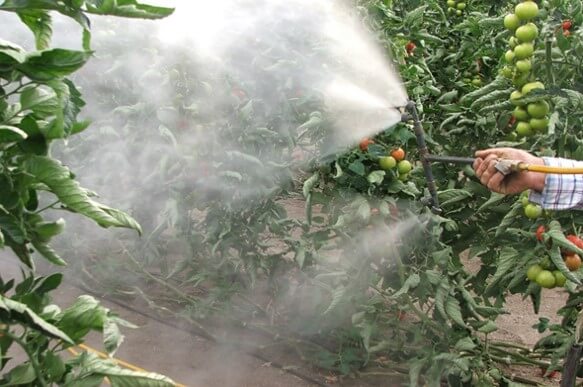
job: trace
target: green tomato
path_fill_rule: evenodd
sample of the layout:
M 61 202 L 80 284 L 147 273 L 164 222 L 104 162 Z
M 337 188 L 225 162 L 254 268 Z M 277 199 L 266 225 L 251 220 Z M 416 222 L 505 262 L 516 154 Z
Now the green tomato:
M 504 58 L 507 63 L 512 63 L 516 57 L 514 52 L 512 50 L 508 50 L 505 54 Z
M 516 59 L 526 59 L 532 56 L 534 52 L 534 45 L 531 43 L 522 43 L 514 48 L 514 52 Z
M 513 114 L 513 116 L 519 121 L 527 121 L 531 118 L 530 117 L 528 113 L 524 108 L 518 106 L 514 109 Z
M 500 72 L 502 76 L 509 79 L 512 78 L 513 74 L 513 71 L 511 67 L 507 66 L 503 67 Z
M 539 218 L 542 214 L 542 209 L 539 205 L 531 203 L 525 207 L 524 212 L 525 210 L 525 215 L 530 219 L 535 219 Z
M 545 117 L 549 113 L 550 109 L 549 104 L 545 101 L 538 101 L 540 102 L 532 103 L 528 104 L 527 110 L 530 116 L 534 118 L 541 119 Z
M 513 49 L 520 43 L 517 39 L 516 37 L 512 36 L 509 40 L 509 45 L 511 49 Z
M 555 287 L 556 283 L 556 281 L 555 277 L 552 272 L 551 272 L 547 270 L 542 270 L 538 275 L 536 278 L 536 283 L 541 287 L 550 289 Z
M 552 272 L 555 278 L 556 284 L 556 286 L 561 287 L 563 287 L 565 284 L 567 280 L 563 273 L 561 271 L 557 270 Z
M 515 31 L 515 36 L 520 42 L 525 43 L 529 43 L 535 40 L 539 32 L 537 26 L 533 23 L 529 23 L 520 27 Z
M 457 4 L 457 9 L 460 10 L 464 10 L 466 7 L 466 3 L 461 2 Z
M 397 168 L 400 175 L 407 174 L 412 170 L 412 164 L 407 160 L 403 160 L 399 162 L 398 163 Z
M 408 176 L 409 174 L 407 173 L 405 174 L 399 174 L 398 180 L 399 179 L 401 181 L 406 181 L 408 180 Z
M 513 80 L 513 84 L 518 88 L 522 88 L 525 84 L 527 84 L 530 78 L 530 74 L 528 73 L 523 73 L 517 72 L 517 73 Z
M 515 64 L 518 71 L 522 73 L 528 73 L 532 68 L 532 64 L 530 60 L 528 59 L 524 59 L 516 62 L 516 64 Z
M 533 1 L 526 1 L 518 4 L 515 8 L 515 14 L 519 20 L 523 21 L 527 21 L 533 19 L 538 15 L 539 11 L 538 5 Z
M 504 26 L 509 30 L 513 31 L 517 29 L 520 25 L 520 20 L 518 16 L 514 14 L 510 14 L 504 17 Z
M 524 95 L 519 91 L 515 91 L 511 93 L 510 97 L 510 101 L 516 106 L 520 106 L 524 105 L 524 102 L 518 101 Z
M 384 170 L 390 170 L 396 167 L 397 166 L 397 162 L 392 156 L 388 156 L 386 157 L 382 157 L 379 159 L 379 163 L 380 167 Z
M 545 87 L 544 84 L 542 82 L 536 81 L 538 82 L 533 82 L 525 84 L 522 88 L 522 94 L 526 95 L 527 94 L 531 92 L 533 90 L 539 89 L 543 89 L 544 91 Z
M 453 8 L 456 6 L 456 1 L 454 0 L 448 0 L 447 3 L 448 7 Z
M 548 128 L 549 120 L 546 118 L 532 118 L 529 122 L 530 125 L 533 130 L 539 132 L 544 132 Z
M 481 86 L 482 84 L 482 80 L 478 78 L 476 78 L 472 80 L 472 84 L 475 86 Z
M 529 123 L 527 122 L 518 122 L 517 126 L 516 127 L 516 131 L 519 137 L 528 137 L 533 135 L 534 134 L 532 129 Z
M 528 270 L 527 271 L 527 278 L 531 281 L 536 281 L 537 276 L 543 271 L 543 267 L 539 266 L 541 265 L 535 264 L 537 265 L 530 266 Z
M 458 16 L 460 16 L 464 13 L 462 11 L 458 9 L 456 12 L 457 17 Z

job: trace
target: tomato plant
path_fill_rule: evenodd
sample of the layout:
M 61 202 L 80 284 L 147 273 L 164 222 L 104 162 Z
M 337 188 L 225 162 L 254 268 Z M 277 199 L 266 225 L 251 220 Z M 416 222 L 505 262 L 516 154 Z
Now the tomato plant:
M 60 151 L 86 176 L 97 166 L 108 173 L 98 176 L 124 193 L 140 186 L 139 195 L 118 195 L 116 205 L 129 208 L 144 227 L 144 239 L 87 243 L 68 241 L 70 250 L 106 258 L 82 262 L 86 283 L 126 296 L 141 297 L 162 311 L 170 311 L 211 331 L 213 316 L 262 333 L 323 368 L 347 375 L 356 374 L 374 361 L 388 358 L 408 369 L 411 384 L 492 385 L 512 382 L 512 373 L 502 373 L 500 363 L 525 363 L 551 371 L 558 369 L 571 342 L 580 301 L 581 271 L 570 271 L 571 258 L 561 252 L 583 253 L 573 238 L 583 222 L 576 212 L 546 211 L 529 200 L 529 192 L 515 198 L 492 193 L 476 180 L 472 168 L 441 164 L 432 166 L 444 213 L 432 216 L 423 204 L 426 186 L 411 122 L 401 122 L 337 155 L 323 152 L 330 140 L 332 120 L 317 90 L 294 74 L 309 70 L 309 61 L 286 47 L 270 47 L 268 42 L 244 43 L 266 45 L 261 56 L 247 60 L 258 77 L 245 77 L 245 73 L 224 74 L 215 69 L 199 71 L 195 60 L 171 47 L 155 46 L 144 29 L 136 45 L 152 53 L 143 73 L 130 77 L 132 53 L 118 36 L 104 37 L 98 49 L 112 53 L 88 64 L 90 71 L 77 81 L 87 89 L 98 91 L 91 102 L 100 107 L 95 130 L 73 138 Z M 575 1 L 522 2 L 502 0 L 489 2 L 361 0 L 355 10 L 393 60 L 410 97 L 419 108 L 431 153 L 469 157 L 477 149 L 492 146 L 514 146 L 540 155 L 583 159 L 583 145 L 578 129 L 582 123 L 581 65 L 574 60 L 583 50 L 578 26 L 582 21 L 581 6 Z M 537 312 L 549 288 L 560 286 L 569 292 L 569 300 L 560 313 L 565 318 L 559 326 L 540 325 L 539 330 L 550 332 L 532 351 L 512 350 L 491 339 L 509 293 L 530 297 Z M 168 86 L 170 91 L 145 100 L 142 95 L 152 84 Z M 283 74 L 260 63 L 275 56 L 278 66 L 294 66 L 294 71 Z M 480 270 L 473 274 L 463 265 L 466 257 L 480 259 Z M 121 153 L 99 142 L 100 135 L 119 140 Z M 47 236 L 60 225 L 39 223 L 34 232 Z M 136 175 L 126 176 L 116 165 L 138 164 Z M 564 19 L 573 20 L 569 40 L 561 32 Z M 241 59 L 234 54 L 225 61 L 236 69 Z M 189 137 L 193 132 L 203 142 L 201 147 Z M 156 284 L 156 289 L 139 285 L 142 280 Z M 220 101 L 220 118 L 216 113 L 214 101 Z
M 14 14 L 35 36 L 36 50 L 28 52 L 14 42 L 0 40 L 0 181 L 3 189 L 0 195 L 0 248 L 9 248 L 22 262 L 22 279 L 0 278 L 0 367 L 3 371 L 0 381 L 2 385 L 60 385 L 99 384 L 107 377 L 112 384 L 157 385 L 173 385 L 170 380 L 160 375 L 127 371 L 110 362 L 85 352 L 75 356 L 63 356 L 65 350 L 82 342 L 91 330 L 103 332 L 105 350 L 110 354 L 114 354 L 123 339 L 118 326 L 132 326 L 98 303 L 92 296 L 82 296 L 71 306 L 62 310 L 50 301 L 50 293 L 60 285 L 63 276 L 59 273 L 43 276 L 35 275 L 35 262 L 40 256 L 58 267 L 66 264 L 50 244 L 65 228 L 65 220 L 59 216 L 67 212 L 88 218 L 103 228 L 122 227 L 141 232 L 139 224 L 125 213 L 95 201 L 91 192 L 81 187 L 70 170 L 51 155 L 51 143 L 66 139 L 85 130 L 90 124 L 77 118 L 86 102 L 70 77 L 88 62 L 92 54 L 90 46 L 89 14 L 112 15 L 157 19 L 172 13 L 172 9 L 143 5 L 131 0 L 119 6 L 100 2 L 14 1 L 7 0 L 0 4 L 0 16 Z M 74 18 L 83 28 L 82 51 L 51 47 L 52 31 L 51 15 L 56 12 Z M 27 356 L 20 364 L 10 358 L 18 346 Z

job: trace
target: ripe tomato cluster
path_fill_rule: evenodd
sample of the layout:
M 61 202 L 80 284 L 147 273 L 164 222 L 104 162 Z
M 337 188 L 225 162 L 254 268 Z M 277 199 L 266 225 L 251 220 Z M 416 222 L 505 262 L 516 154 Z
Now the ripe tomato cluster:
M 405 48 L 408 56 L 412 56 L 416 47 L 417 47 L 415 43 L 411 41 L 410 41 L 406 44 Z
M 561 25 L 563 35 L 566 37 L 572 36 L 571 35 L 572 21 L 570 20 L 564 20 Z
M 502 75 L 512 80 L 514 85 L 517 89 L 510 96 L 510 100 L 515 106 L 513 113 L 513 120 L 516 125 L 516 134 L 521 137 L 531 136 L 537 133 L 545 133 L 548 127 L 550 107 L 548 103 L 542 99 L 528 103 L 522 102 L 521 98 L 538 89 L 545 90 L 545 85 L 533 78 L 532 70 L 533 64 L 532 58 L 535 50 L 535 41 L 539 33 L 538 27 L 532 21 L 540 13 L 536 2 L 529 0 L 519 3 L 515 8 L 515 13 L 509 14 L 504 18 L 504 26 L 514 34 L 509 41 L 510 48 L 503 57 L 508 64 L 501 70 Z
M 567 280 L 563 273 L 557 269 L 550 259 L 546 258 L 539 263 L 529 267 L 526 274 L 529 280 L 535 282 L 540 286 L 544 288 L 552 288 L 564 286 Z M 562 256 L 566 266 L 571 272 L 577 271 L 581 268 L 582 262 L 580 256 L 575 253 L 575 252 L 567 250 L 562 250 Z M 579 248 L 583 248 L 583 241 L 577 235 L 568 235 L 567 239 Z M 545 241 L 543 236 L 546 231 L 546 227 L 544 225 L 540 225 L 537 229 L 535 234 L 537 239 L 541 242 Z
M 467 6 L 466 2 L 464 0 L 458 1 L 460 0 L 447 0 L 448 11 L 450 14 L 454 14 L 458 16 L 462 15 Z

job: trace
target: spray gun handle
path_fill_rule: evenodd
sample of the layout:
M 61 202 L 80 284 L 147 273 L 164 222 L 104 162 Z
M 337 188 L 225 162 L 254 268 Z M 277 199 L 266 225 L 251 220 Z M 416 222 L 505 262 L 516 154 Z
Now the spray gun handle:
M 496 170 L 505 176 L 507 176 L 515 172 L 519 172 L 528 169 L 528 165 L 522 162 L 511 160 L 503 159 L 499 159 L 495 166 Z

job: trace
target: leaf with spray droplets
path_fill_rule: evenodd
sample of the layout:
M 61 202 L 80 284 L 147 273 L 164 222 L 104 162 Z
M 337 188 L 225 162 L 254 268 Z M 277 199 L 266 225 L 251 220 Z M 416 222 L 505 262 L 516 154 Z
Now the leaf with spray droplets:
M 110 226 L 131 228 L 141 233 L 141 228 L 137 222 L 128 215 L 118 210 L 105 206 L 94 201 L 90 198 L 86 190 L 80 187 L 79 183 L 73 180 L 70 170 L 57 161 L 43 156 L 31 156 L 25 162 L 23 166 L 26 171 L 34 178 L 36 182 L 46 184 L 65 206 L 71 210 L 79 213 L 93 220 L 101 226 L 106 228 Z
M 415 273 L 408 277 L 399 291 L 392 295 L 392 298 L 397 298 L 404 294 L 405 294 L 410 291 L 408 290 L 415 289 L 420 283 L 420 278 L 419 274 Z
M 368 182 L 372 184 L 381 184 L 385 178 L 386 172 L 381 170 L 377 170 L 370 173 L 367 177 Z
M 332 292 L 332 300 L 330 304 L 327 309 L 323 312 L 323 315 L 329 314 L 342 304 L 345 295 L 347 290 L 345 287 L 342 286 L 337 288 Z

